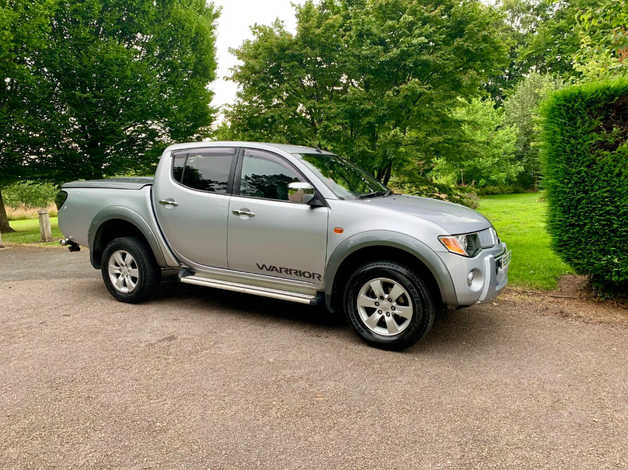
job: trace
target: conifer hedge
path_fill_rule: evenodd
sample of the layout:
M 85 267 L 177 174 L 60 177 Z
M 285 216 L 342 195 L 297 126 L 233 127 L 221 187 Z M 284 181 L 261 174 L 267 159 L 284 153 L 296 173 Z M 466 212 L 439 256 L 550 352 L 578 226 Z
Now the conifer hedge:
M 543 105 L 543 144 L 545 171 L 545 185 L 548 191 L 549 209 L 548 227 L 555 251 L 578 273 L 589 275 L 596 284 L 613 289 L 625 290 L 628 286 L 628 77 L 572 87 L 556 92 Z

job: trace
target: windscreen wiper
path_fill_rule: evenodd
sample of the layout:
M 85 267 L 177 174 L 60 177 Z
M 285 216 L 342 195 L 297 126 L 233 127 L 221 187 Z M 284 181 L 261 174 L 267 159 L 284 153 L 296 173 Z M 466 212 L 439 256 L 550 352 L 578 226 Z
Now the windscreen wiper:
M 383 190 L 381 191 L 376 191 L 369 193 L 362 194 L 358 197 L 361 199 L 371 198 L 381 196 L 386 196 L 393 192 L 389 190 Z

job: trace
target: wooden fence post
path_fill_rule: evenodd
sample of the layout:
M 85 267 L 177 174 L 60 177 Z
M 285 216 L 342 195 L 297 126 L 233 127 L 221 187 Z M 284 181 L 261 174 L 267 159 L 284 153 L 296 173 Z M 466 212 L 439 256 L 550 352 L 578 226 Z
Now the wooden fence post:
M 48 242 L 52 241 L 52 235 L 50 222 L 49 215 L 47 210 L 38 210 L 39 219 L 40 233 L 42 242 Z

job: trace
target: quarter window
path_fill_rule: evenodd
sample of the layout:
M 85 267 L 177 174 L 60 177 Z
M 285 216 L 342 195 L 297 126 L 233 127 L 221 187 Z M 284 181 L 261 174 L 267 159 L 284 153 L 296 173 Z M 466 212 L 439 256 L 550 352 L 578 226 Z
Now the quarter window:
M 173 157 L 173 177 L 177 182 L 181 183 L 187 155 L 183 154 L 183 155 L 180 154 Z
M 231 168 L 235 154 L 235 149 L 229 148 L 212 148 L 189 153 L 185 155 L 175 155 L 173 162 L 173 178 L 189 188 L 220 194 L 227 194 Z
M 247 149 L 244 154 L 240 182 L 240 195 L 245 196 L 288 201 L 288 184 L 292 182 L 303 181 L 297 171 L 282 162 L 280 158 L 268 152 L 257 150 Z

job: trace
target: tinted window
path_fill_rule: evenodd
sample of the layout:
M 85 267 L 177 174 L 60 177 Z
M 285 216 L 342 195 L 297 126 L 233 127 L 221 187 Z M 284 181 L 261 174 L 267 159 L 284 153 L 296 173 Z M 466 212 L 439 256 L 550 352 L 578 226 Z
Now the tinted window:
M 183 172 L 185 164 L 186 155 L 184 154 L 182 155 L 175 155 L 173 158 L 173 178 L 178 182 L 182 181 Z
M 235 149 L 226 149 L 219 148 L 215 149 L 206 149 L 187 154 L 185 165 L 180 181 L 184 185 L 194 189 L 222 194 L 227 194 L 229 177 L 232 163 L 235 155 Z M 174 176 L 176 180 L 177 174 L 177 161 L 175 156 Z
M 267 152 L 256 150 L 246 150 L 243 158 L 240 185 L 240 195 L 279 200 L 288 200 L 288 184 L 297 181 L 302 181 L 297 172 L 286 164 L 282 162 L 280 158 Z

